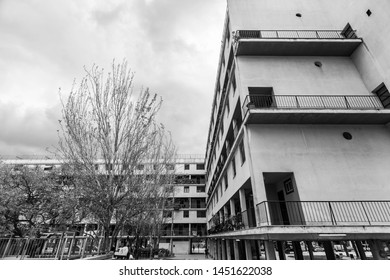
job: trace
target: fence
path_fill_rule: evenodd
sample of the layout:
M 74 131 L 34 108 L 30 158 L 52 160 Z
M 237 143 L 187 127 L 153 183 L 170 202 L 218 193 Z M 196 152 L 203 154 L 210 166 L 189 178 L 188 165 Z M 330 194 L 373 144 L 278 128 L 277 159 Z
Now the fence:
M 354 31 L 352 31 L 353 33 L 347 35 L 341 30 L 237 30 L 236 33 L 237 39 L 358 39 Z
M 4 259 L 9 258 L 24 259 L 28 258 L 41 259 L 78 259 L 99 254 L 103 241 L 103 237 L 68 236 L 55 236 L 57 237 L 43 238 L 0 238 L 0 258 Z
M 353 110 L 376 109 L 374 110 L 384 109 L 383 105 L 378 97 L 374 95 L 365 96 L 361 95 L 358 96 L 354 95 L 343 96 L 339 95 L 265 95 L 247 95 L 244 101 L 243 106 L 244 115 L 249 109 L 317 109 L 338 109 Z
M 260 216 L 260 221 L 261 225 L 312 225 L 323 226 L 321 225 L 339 226 L 354 225 L 359 226 L 382 225 L 390 225 L 390 201 L 265 201 L 257 204 L 257 210 Z

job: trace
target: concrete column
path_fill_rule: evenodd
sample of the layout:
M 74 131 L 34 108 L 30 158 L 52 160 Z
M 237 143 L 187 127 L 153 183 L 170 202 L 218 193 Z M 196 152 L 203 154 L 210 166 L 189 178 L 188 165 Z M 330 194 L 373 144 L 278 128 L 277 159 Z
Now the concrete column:
M 279 257 L 279 260 L 286 260 L 286 258 L 284 250 L 283 241 L 277 241 L 276 244 L 277 244 L 277 248 Z
M 323 241 L 324 248 L 326 256 L 328 260 L 334 260 L 336 259 L 335 256 L 332 242 L 330 241 Z
M 234 256 L 235 260 L 239 260 L 240 259 L 239 252 L 239 247 L 238 247 L 239 245 L 237 240 L 233 240 L 234 252 Z
M 240 204 L 241 208 L 242 221 L 244 225 L 245 228 L 248 228 L 249 226 L 248 219 L 248 215 L 246 203 L 245 189 L 241 188 L 239 191 Z
M 224 260 L 226 260 L 226 244 L 225 240 L 221 240 L 222 257 L 221 259 Z
M 224 211 L 224 215 L 225 221 L 228 217 L 229 219 L 228 214 L 228 209 L 227 205 L 224 205 L 223 209 Z
M 356 247 L 356 251 L 357 250 L 361 260 L 366 260 L 367 258 L 363 247 L 361 241 L 357 240 L 356 241 L 352 241 L 353 245 L 354 243 Z
M 299 241 L 293 241 L 294 256 L 296 260 L 303 260 L 304 258 L 303 259 L 303 254 L 301 246 Z
M 229 201 L 230 203 L 230 207 L 231 215 L 234 216 L 236 215 L 235 203 L 234 199 L 230 199 Z
M 221 239 L 217 239 L 217 250 L 218 254 L 217 258 L 218 260 L 222 260 L 222 241 Z
M 226 250 L 227 260 L 231 260 L 231 241 L 230 239 L 226 239 Z
M 387 256 L 383 246 L 382 242 L 381 242 L 377 240 L 369 240 L 367 241 L 371 250 L 372 254 L 374 260 L 387 260 Z
M 269 260 L 276 260 L 275 250 L 273 241 L 269 240 L 270 241 L 265 240 L 264 242 L 266 255 L 266 259 Z
M 251 244 L 251 240 L 244 240 L 245 244 L 246 259 L 249 260 L 253 260 L 252 251 Z
M 313 253 L 314 249 L 312 243 L 312 241 L 306 241 L 306 243 L 307 245 L 310 258 L 310 260 L 314 260 L 314 255 Z

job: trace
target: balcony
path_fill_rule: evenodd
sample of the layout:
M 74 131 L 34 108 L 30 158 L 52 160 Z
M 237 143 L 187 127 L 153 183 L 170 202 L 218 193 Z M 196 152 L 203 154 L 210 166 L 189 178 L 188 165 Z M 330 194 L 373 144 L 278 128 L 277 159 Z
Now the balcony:
M 265 201 L 257 204 L 257 210 L 260 216 L 260 226 L 390 226 L 390 201 Z
M 271 56 L 350 56 L 362 42 L 362 39 L 357 37 L 354 31 L 347 32 L 344 30 L 239 30 L 235 32 L 235 53 L 237 56 L 246 55 Z
M 383 107 L 379 98 L 374 95 L 360 96 L 350 95 L 345 96 L 337 95 L 328 95 L 324 96 L 314 95 L 247 95 L 243 103 L 243 116 L 248 115 L 247 123 L 266 124 L 386 124 L 390 122 L 390 110 Z

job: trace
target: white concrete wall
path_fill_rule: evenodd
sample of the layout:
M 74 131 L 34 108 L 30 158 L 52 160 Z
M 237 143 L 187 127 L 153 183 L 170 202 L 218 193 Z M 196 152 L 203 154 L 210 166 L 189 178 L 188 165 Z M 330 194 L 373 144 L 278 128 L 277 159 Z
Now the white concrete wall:
M 248 93 L 248 87 L 274 87 L 274 95 L 369 95 L 371 94 L 363 82 L 360 75 L 353 62 L 350 57 L 243 57 L 237 57 L 237 70 L 240 77 L 240 90 L 243 99 Z M 314 61 L 319 61 L 323 64 L 321 68 L 314 65 Z
M 249 125 L 250 144 L 252 155 L 254 174 L 257 183 L 256 188 L 263 188 L 265 183 L 261 184 L 263 172 L 293 172 L 301 200 L 390 200 L 390 190 L 388 182 L 388 168 L 390 164 L 390 130 L 384 126 L 334 125 Z M 341 134 L 346 131 L 352 133 L 353 139 L 348 141 Z M 267 200 L 265 198 L 259 198 L 259 200 Z

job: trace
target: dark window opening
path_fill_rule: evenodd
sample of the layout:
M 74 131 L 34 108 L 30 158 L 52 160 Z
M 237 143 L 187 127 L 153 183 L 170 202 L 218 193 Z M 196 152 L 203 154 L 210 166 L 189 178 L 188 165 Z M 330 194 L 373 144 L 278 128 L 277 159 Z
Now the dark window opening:
M 347 39 L 357 39 L 357 36 L 355 32 L 349 23 L 345 26 L 345 27 L 341 33 L 341 35 L 342 35 Z
M 296 17 L 297 17 L 301 18 L 302 16 L 302 14 L 300 13 L 296 13 Z
M 204 170 L 205 169 L 205 165 L 203 164 L 197 164 L 196 167 L 197 170 Z
M 201 211 L 197 211 L 197 216 L 198 218 L 202 218 L 206 217 L 206 211 L 202 210 Z
M 184 168 L 185 170 L 189 170 L 190 169 L 190 165 L 188 164 L 184 164 Z
M 387 88 L 384 83 L 381 83 L 381 84 L 371 92 L 375 93 L 378 96 L 384 108 L 390 108 L 390 94 Z
M 184 189 L 184 193 L 189 193 L 189 186 L 185 186 Z
M 367 15 L 370 16 L 371 16 L 372 13 L 370 9 L 369 8 L 366 12 Z
M 232 159 L 233 174 L 233 177 L 237 176 L 236 175 L 236 169 L 235 156 L 233 156 Z
M 188 210 L 184 210 L 183 213 L 183 218 L 189 218 L 189 211 Z
M 205 186 L 197 186 L 197 193 L 201 193 L 205 192 Z
M 271 87 L 248 87 L 250 102 L 248 105 L 253 105 L 257 108 L 268 108 L 273 106 L 273 88 Z

